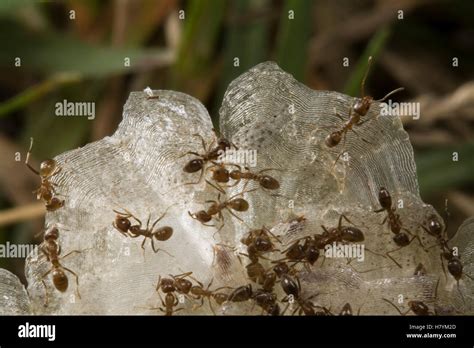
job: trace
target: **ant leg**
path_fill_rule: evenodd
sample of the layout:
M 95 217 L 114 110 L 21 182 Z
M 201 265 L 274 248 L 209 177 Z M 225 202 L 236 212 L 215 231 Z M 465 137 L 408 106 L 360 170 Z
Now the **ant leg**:
M 195 152 L 189 151 L 187 152 L 182 155 L 176 158 L 179 159 L 187 155 L 192 155 L 197 156 L 201 158 L 202 156 L 202 155 Z
M 80 253 L 82 252 L 78 250 L 74 250 L 72 251 L 71 251 L 65 255 L 60 258 L 60 259 L 64 259 L 70 255 L 74 253 Z
M 353 223 L 343 214 L 341 214 L 339 224 L 339 228 L 340 226 L 342 217 L 343 218 L 349 223 L 355 226 L 354 223 Z
M 378 213 L 383 211 L 386 209 L 382 208 L 380 209 L 378 209 L 373 211 L 374 213 Z
M 215 184 L 211 183 L 209 180 L 205 179 L 205 182 L 223 194 L 225 194 L 225 190 L 218 184 L 217 183 Z M 228 186 L 226 187 L 231 187 L 229 186 Z
M 29 163 L 29 159 L 30 155 L 33 145 L 33 139 L 31 136 L 30 141 L 30 146 L 26 156 L 25 163 L 30 170 L 37 175 L 40 175 L 38 171 L 32 167 Z
M 408 312 L 409 314 L 410 308 L 407 312 L 403 313 L 400 310 L 395 304 L 387 299 L 383 298 L 381 299 L 383 300 L 391 305 L 398 311 L 401 316 L 405 316 Z
M 81 299 L 81 297 L 79 291 L 79 278 L 77 274 L 71 270 L 65 267 L 63 267 L 64 269 L 74 275 L 76 280 L 76 292 L 79 299 Z
M 201 141 L 202 145 L 203 148 L 205 153 L 207 153 L 207 147 L 204 139 L 200 134 L 196 133 L 192 135 L 198 137 L 199 137 Z M 209 145 L 211 146 L 214 141 Z
M 390 258 L 399 268 L 403 268 L 390 254 L 390 253 L 395 252 L 402 249 L 404 247 L 400 247 L 398 248 L 393 250 L 386 253 L 386 256 Z
M 169 209 L 173 206 L 177 204 L 178 203 L 173 203 L 175 204 L 170 205 L 160 217 L 156 219 L 152 225 L 151 230 L 153 230 L 156 224 L 157 223 L 166 215 Z
M 44 280 L 45 277 L 47 277 L 47 275 L 51 273 L 53 269 L 52 268 L 44 274 L 42 275 L 41 280 L 45 290 L 45 301 L 44 305 L 45 307 L 48 306 L 49 302 L 49 298 L 46 284 Z
M 443 254 L 440 254 L 440 258 L 442 266 L 443 272 L 444 273 L 446 282 L 448 281 L 448 279 L 445 267 L 444 262 Z

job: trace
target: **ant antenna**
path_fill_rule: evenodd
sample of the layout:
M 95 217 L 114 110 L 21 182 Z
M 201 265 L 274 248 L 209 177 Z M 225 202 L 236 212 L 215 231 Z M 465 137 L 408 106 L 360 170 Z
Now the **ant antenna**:
M 365 95 L 365 83 L 370 69 L 372 60 L 372 56 L 369 56 L 368 61 L 368 66 L 363 78 L 362 82 L 361 83 L 361 97 L 364 97 Z
M 399 87 L 401 88 L 398 88 L 390 92 L 382 98 L 374 101 L 379 102 L 383 101 L 390 96 L 396 93 L 404 90 L 404 87 Z

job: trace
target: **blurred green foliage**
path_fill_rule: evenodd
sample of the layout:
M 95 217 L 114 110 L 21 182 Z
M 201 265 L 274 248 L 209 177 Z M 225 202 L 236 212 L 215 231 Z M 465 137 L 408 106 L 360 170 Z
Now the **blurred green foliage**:
M 267 60 L 273 60 L 297 79 L 313 88 L 343 91 L 352 96 L 360 95 L 360 83 L 367 68 L 367 57 L 374 56 L 373 67 L 367 81 L 368 89 L 377 90 L 377 98 L 394 85 L 410 81 L 404 80 L 381 63 L 385 52 L 397 52 L 402 59 L 411 55 L 433 58 L 426 72 L 450 71 L 448 76 L 431 89 L 434 94 L 445 95 L 474 76 L 474 64 L 472 43 L 474 2 L 460 1 L 413 1 L 403 21 L 385 19 L 376 13 L 387 3 L 373 1 L 249 0 L 224 1 L 220 0 L 160 0 L 122 1 L 76 0 L 58 1 L 0 0 L 0 125 L 2 134 L 21 148 L 27 148 L 30 136 L 35 138 L 34 157 L 38 159 L 50 157 L 110 133 L 120 120 L 121 109 L 130 90 L 142 89 L 148 85 L 157 89 L 172 89 L 191 94 L 199 99 L 208 107 L 217 128 L 218 110 L 227 86 L 235 78 L 253 66 Z M 473 192 L 474 147 L 470 139 L 453 136 L 455 144 L 430 149 L 414 147 L 420 186 L 424 199 L 455 189 Z M 63 118 L 54 116 L 55 103 L 63 100 L 96 102 L 96 120 L 90 121 L 85 118 Z M 462 69 L 453 72 L 447 65 L 454 54 L 461 58 Z M 313 44 L 319 44 L 328 38 L 330 44 L 317 53 L 312 50 Z M 1 208 L 13 205 L 11 198 L 0 195 Z M 338 33 L 339 28 L 347 22 L 353 26 L 348 32 Z M 350 68 L 341 68 L 342 57 L 350 57 Z M 452 151 L 459 151 L 461 160 L 452 164 Z M 419 90 L 411 93 L 408 87 L 404 98 L 416 98 Z M 14 67 L 15 57 L 21 57 L 21 67 Z M 70 9 L 76 10 L 76 19 L 69 19 Z M 173 35 L 178 40 L 176 48 L 171 44 Z M 177 18 L 184 9 L 185 19 Z M 0 244 L 6 234 L 0 231 Z M 440 122 L 429 125 L 440 129 Z M 130 66 L 124 64 L 126 58 L 130 58 Z M 320 59 L 327 54 L 331 59 Z

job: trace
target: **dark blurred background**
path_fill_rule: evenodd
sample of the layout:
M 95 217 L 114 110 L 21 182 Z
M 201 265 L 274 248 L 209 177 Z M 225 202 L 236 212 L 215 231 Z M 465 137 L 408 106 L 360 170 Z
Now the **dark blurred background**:
M 251 67 L 263 61 L 273 60 L 299 80 L 314 89 L 335 90 L 359 97 L 359 86 L 370 54 L 375 58 L 367 83 L 367 93 L 377 98 L 402 85 L 406 90 L 393 98 L 398 101 L 416 101 L 421 103 L 421 119 L 415 121 L 404 116 L 403 121 L 414 146 L 422 198 L 443 213 L 445 198 L 449 199 L 451 234 L 467 216 L 474 215 L 473 181 L 474 163 L 474 2 L 406 0 L 379 1 L 239 0 L 234 1 L 210 0 L 180 1 L 176 0 L 48 1 L 1 0 L 0 8 L 0 243 L 39 243 L 34 236 L 43 226 L 44 207 L 32 195 L 40 180 L 23 165 L 30 137 L 35 137 L 32 163 L 36 168 L 41 160 L 112 134 L 121 119 L 122 108 L 130 91 L 146 88 L 178 90 L 196 97 L 208 107 L 215 123 L 222 97 L 230 81 Z M 92 122 L 85 117 L 55 117 L 55 104 L 64 100 L 96 103 L 96 118 Z M 23 260 L 0 258 L 0 266 L 11 270 L 23 279 Z M 452 162 L 453 151 L 459 153 L 459 161 Z M 342 63 L 345 56 L 351 64 L 345 68 Z M 15 57 L 21 58 L 21 66 L 15 66 Z M 16 152 L 21 153 L 21 162 L 15 161 Z M 458 66 L 453 66 L 453 58 L 458 58 Z M 234 66 L 237 57 L 240 65 Z

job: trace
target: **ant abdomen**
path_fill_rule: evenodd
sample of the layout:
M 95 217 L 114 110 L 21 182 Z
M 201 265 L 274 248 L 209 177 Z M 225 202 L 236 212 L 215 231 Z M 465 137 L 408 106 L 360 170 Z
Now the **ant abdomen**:
M 463 266 L 461 262 L 458 258 L 452 258 L 452 259 L 448 261 L 448 263 L 447 267 L 449 272 L 457 281 L 460 280 L 463 274 Z
M 65 292 L 67 290 L 68 286 L 68 279 L 64 272 L 60 269 L 55 269 L 52 271 L 52 275 L 53 283 L 56 289 L 61 292 Z
M 173 230 L 172 228 L 168 226 L 166 226 L 159 228 L 154 234 L 155 238 L 160 241 L 165 241 L 169 239 L 172 235 L 173 234 Z
M 351 242 L 360 242 L 364 241 L 364 236 L 361 230 L 357 228 L 353 227 L 346 227 L 342 229 L 342 238 L 344 241 Z
M 261 186 L 267 189 L 274 190 L 278 189 L 280 186 L 279 182 L 275 179 L 267 175 L 263 175 L 259 181 Z
M 204 162 L 202 159 L 195 159 L 191 160 L 184 166 L 183 171 L 187 173 L 194 173 L 199 171 L 202 170 Z
M 329 147 L 333 147 L 337 146 L 340 142 L 342 138 L 342 132 L 338 131 L 335 131 L 331 133 L 325 138 L 325 144 Z
M 245 199 L 241 198 L 235 198 L 229 202 L 229 206 L 233 209 L 240 212 L 244 212 L 248 210 L 249 209 L 249 205 L 248 203 Z
M 56 197 L 52 197 L 46 205 L 45 204 L 46 210 L 51 212 L 56 210 L 64 206 L 64 200 L 61 200 Z M 43 197 L 45 197 L 44 195 Z
M 397 233 L 393 238 L 394 242 L 399 246 L 403 247 L 408 245 L 410 244 L 410 240 L 407 234 L 403 233 Z
M 207 222 L 211 221 L 212 217 L 212 215 L 207 213 L 206 211 L 202 210 L 195 213 L 195 215 L 196 219 L 201 222 L 203 223 L 207 223 Z
M 378 198 L 380 204 L 385 210 L 389 210 L 391 208 L 392 204 L 391 196 L 387 189 L 386 189 L 383 187 L 381 187 L 379 191 Z

